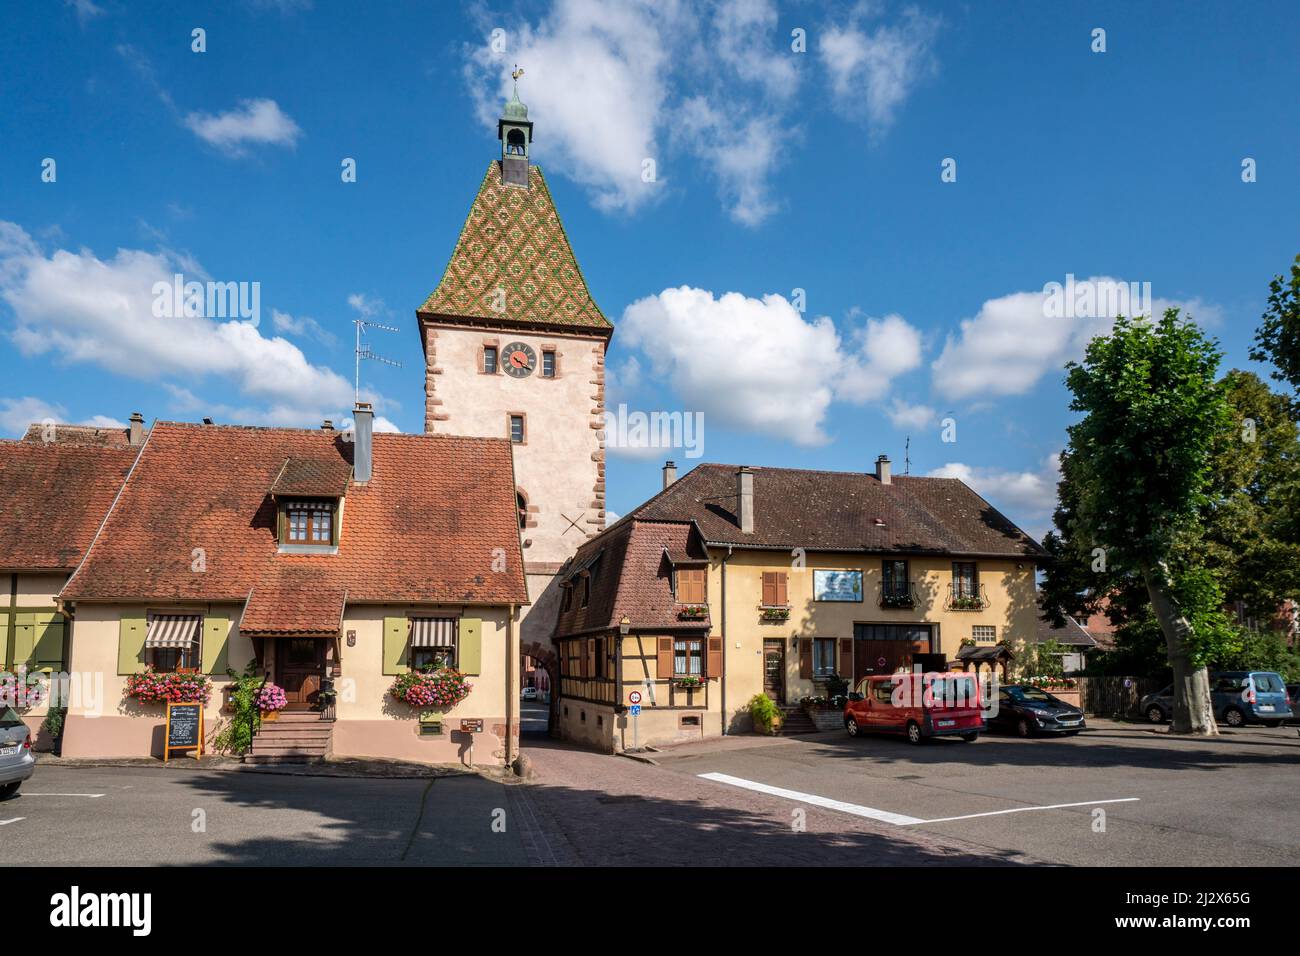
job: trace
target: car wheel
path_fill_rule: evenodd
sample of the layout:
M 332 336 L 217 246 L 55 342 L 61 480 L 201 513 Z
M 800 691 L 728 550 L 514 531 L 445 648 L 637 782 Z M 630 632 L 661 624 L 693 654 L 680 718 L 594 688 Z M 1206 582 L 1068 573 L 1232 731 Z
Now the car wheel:
M 1021 718 L 1016 725 L 1017 735 L 1023 738 L 1027 738 L 1033 736 L 1033 729 L 1029 722 L 1026 718 Z
M 908 742 L 915 745 L 921 744 L 925 742 L 925 738 L 922 732 L 920 725 L 913 721 L 911 721 L 907 724 L 906 731 Z
M 852 716 L 845 719 L 845 729 L 850 737 L 859 737 L 860 729 L 856 721 Z
M 1146 712 L 1146 716 L 1150 723 L 1156 724 L 1163 723 L 1166 719 L 1163 709 L 1158 706 L 1151 706 Z
M 1246 721 L 1245 715 L 1243 711 L 1236 707 L 1229 707 L 1224 713 L 1224 721 L 1229 727 L 1239 728 L 1244 726 Z
M 16 795 L 21 785 L 21 781 L 0 785 L 0 800 L 4 800 Z
M 968 743 L 975 742 L 979 736 L 979 732 L 972 732 L 968 733 L 964 733 L 959 736 L 961 740 Z

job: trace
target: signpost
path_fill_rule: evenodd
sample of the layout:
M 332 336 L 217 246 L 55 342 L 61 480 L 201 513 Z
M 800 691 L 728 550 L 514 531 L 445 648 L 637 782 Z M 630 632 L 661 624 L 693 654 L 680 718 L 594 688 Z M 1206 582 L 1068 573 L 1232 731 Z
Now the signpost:
M 641 704 L 642 696 L 640 692 L 634 690 L 629 693 L 628 697 L 630 705 L 629 708 L 629 713 L 632 718 L 633 728 L 633 751 L 639 751 L 639 715 L 641 711 Z
M 164 762 L 169 761 L 171 751 L 180 751 L 193 750 L 196 759 L 202 755 L 203 723 L 203 704 L 199 702 L 189 702 L 179 703 L 168 701 L 167 706 L 164 745 Z
M 474 735 L 483 732 L 484 722 L 482 718 L 462 718 L 460 722 L 460 728 L 462 733 L 470 734 L 468 751 L 467 752 L 468 766 L 473 767 L 473 757 Z

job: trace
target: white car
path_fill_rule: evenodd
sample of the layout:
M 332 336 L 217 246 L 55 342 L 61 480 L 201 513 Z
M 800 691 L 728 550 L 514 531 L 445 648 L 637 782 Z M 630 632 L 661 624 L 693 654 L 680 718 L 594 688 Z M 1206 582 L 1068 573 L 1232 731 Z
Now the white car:
M 538 698 L 538 691 L 536 687 L 529 686 L 522 689 L 521 695 L 521 699 L 527 701 L 536 701 Z
M 0 709 L 0 801 L 17 793 L 22 783 L 33 774 L 36 757 L 32 749 L 31 734 L 27 726 L 12 708 L 5 706 Z

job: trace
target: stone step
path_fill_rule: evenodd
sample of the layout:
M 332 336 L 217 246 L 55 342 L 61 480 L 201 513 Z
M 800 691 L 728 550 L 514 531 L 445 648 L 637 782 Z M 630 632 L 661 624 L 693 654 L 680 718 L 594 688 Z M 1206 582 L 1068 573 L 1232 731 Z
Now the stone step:
M 316 755 L 323 756 L 327 754 L 329 747 L 306 744 L 269 744 L 255 741 L 252 750 L 252 754 L 257 755 Z
M 328 736 L 332 735 L 332 727 L 328 725 L 320 725 L 302 722 L 292 722 L 287 724 L 263 724 L 258 730 L 259 734 L 275 735 L 280 734 L 302 734 Z
M 282 764 L 287 765 L 308 765 L 325 763 L 327 758 L 323 755 L 290 755 L 268 754 L 250 754 L 244 757 L 244 763 L 268 765 Z

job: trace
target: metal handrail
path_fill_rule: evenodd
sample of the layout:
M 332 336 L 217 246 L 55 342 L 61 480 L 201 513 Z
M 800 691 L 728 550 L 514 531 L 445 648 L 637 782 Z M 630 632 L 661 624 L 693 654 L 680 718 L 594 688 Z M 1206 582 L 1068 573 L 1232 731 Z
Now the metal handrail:
M 913 608 L 920 604 L 915 584 L 909 581 L 901 592 L 887 593 L 883 581 L 880 586 L 877 604 L 883 609 L 906 609 Z
M 946 610 L 961 610 L 977 611 L 986 609 L 990 604 L 985 586 L 982 582 L 976 586 L 976 594 L 963 593 L 955 581 L 950 588 L 945 606 Z

